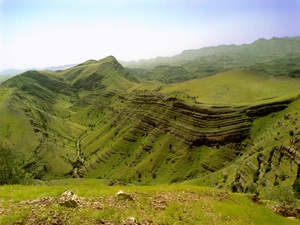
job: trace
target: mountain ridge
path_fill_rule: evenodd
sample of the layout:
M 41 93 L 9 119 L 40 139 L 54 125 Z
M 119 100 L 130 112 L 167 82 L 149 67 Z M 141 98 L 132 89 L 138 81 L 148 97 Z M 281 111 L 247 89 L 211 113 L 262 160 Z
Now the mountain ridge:
M 138 61 L 128 61 L 130 62 L 121 61 L 121 64 L 127 67 L 133 68 L 147 66 L 156 66 L 156 60 L 160 64 L 167 64 L 179 62 L 179 63 L 186 60 L 194 60 L 199 57 L 204 56 L 211 55 L 217 53 L 228 53 L 238 51 L 242 51 L 245 49 L 247 50 L 253 46 L 257 47 L 261 46 L 266 47 L 273 44 L 270 42 L 282 42 L 280 43 L 286 42 L 289 47 L 289 51 L 300 53 L 298 52 L 300 51 L 299 46 L 300 36 L 293 37 L 289 37 L 279 38 L 274 37 L 268 40 L 263 38 L 261 38 L 248 44 L 234 45 L 236 44 L 225 45 L 213 46 L 205 47 L 198 49 L 183 50 L 180 54 L 169 57 L 159 57 L 152 59 L 147 60 L 143 59 Z M 263 49 L 257 49 L 256 52 L 270 52 Z M 286 46 L 281 48 L 286 52 Z M 280 51 L 276 49 L 277 54 Z M 265 46 L 261 45 L 265 43 Z M 249 52 L 246 53 L 249 54 Z M 267 54 L 270 55 L 270 53 Z
M 224 45 L 216 47 L 208 47 L 197 50 L 187 50 L 178 55 L 172 57 L 160 58 L 133 64 L 125 64 L 133 75 L 139 78 L 150 80 L 157 80 L 164 83 L 176 83 L 198 78 L 209 76 L 222 72 L 239 69 L 247 72 L 251 72 L 263 75 L 281 76 L 296 77 L 300 77 L 300 39 L 298 36 L 293 38 L 273 38 L 269 40 L 260 39 L 250 44 L 236 45 Z

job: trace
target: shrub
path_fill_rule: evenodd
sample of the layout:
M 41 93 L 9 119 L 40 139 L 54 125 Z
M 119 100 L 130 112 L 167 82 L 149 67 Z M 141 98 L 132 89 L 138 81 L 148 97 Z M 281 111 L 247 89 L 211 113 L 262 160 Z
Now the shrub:
M 278 201 L 281 204 L 285 206 L 294 206 L 296 205 L 296 201 L 295 194 L 292 188 L 293 187 L 287 187 L 277 186 L 273 188 L 266 194 L 266 196 L 265 197 L 270 200 Z
M 225 173 L 223 176 L 223 183 L 225 183 L 227 181 L 228 177 L 227 173 L 226 175 Z
M 237 183 L 232 183 L 230 187 L 231 191 L 235 193 L 236 191 L 237 193 L 239 188 Z
M 298 198 L 300 197 L 300 178 L 299 178 L 294 182 L 293 187 L 293 189 Z
M 259 170 L 256 170 L 253 174 L 253 182 L 255 183 L 259 180 L 259 176 L 260 174 Z
M 152 179 L 156 179 L 156 177 L 157 177 L 155 173 L 152 174 Z
M 268 165 L 265 170 L 265 173 L 269 173 L 267 172 L 271 171 L 271 169 L 272 169 L 270 165 Z
M 246 192 L 248 192 L 254 194 L 259 195 L 259 192 L 254 184 L 252 183 L 251 185 L 247 187 Z
M 281 173 L 279 177 L 281 181 L 285 181 L 287 177 L 286 174 L 282 173 Z

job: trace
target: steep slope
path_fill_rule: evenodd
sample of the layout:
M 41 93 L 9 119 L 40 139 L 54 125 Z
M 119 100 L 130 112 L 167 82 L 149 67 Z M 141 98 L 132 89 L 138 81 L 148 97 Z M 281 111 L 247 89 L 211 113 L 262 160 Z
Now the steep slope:
M 292 103 L 285 109 L 276 113 L 272 113 L 266 116 L 255 120 L 252 126 L 249 139 L 245 147 L 245 151 L 241 157 L 233 164 L 219 171 L 189 182 L 194 184 L 201 185 L 217 186 L 238 192 L 246 192 L 259 193 L 264 197 L 270 197 L 274 188 L 283 187 L 288 190 L 294 188 L 299 196 L 299 180 L 300 175 L 299 170 L 299 155 L 300 149 L 299 140 L 300 136 L 299 129 L 299 117 L 300 100 L 298 99 Z
M 129 72 L 122 67 L 113 56 L 110 56 L 98 61 L 94 60 L 90 60 L 69 69 L 65 70 L 60 73 L 60 76 L 66 81 L 73 87 L 80 91 L 84 90 L 87 91 L 91 91 L 97 89 L 102 89 L 104 88 L 117 90 L 118 88 L 122 91 L 126 90 L 132 86 L 133 84 L 129 82 L 131 80 L 138 81 L 130 75 Z
M 66 119 L 72 113 L 67 109 L 70 105 L 69 101 L 75 97 L 70 87 L 66 85 L 51 73 L 45 72 L 29 71 L 4 82 L 0 91 L 10 93 L 1 102 L 1 113 L 6 116 L 1 117 L 1 128 L 10 129 L 2 143 L 6 147 L 13 150 L 17 157 L 18 163 L 22 165 L 24 172 L 35 178 L 41 178 L 45 176 L 60 176 L 69 172 L 73 169 L 69 162 L 76 159 L 76 152 L 73 147 L 75 144 L 77 135 L 80 133 L 81 129 L 69 123 Z
M 132 181 L 138 181 L 144 184 L 149 183 L 173 182 L 187 179 L 205 171 L 218 170 L 228 163 L 239 154 L 239 142 L 247 136 L 250 128 L 249 117 L 239 109 L 219 109 L 198 107 L 189 105 L 156 93 L 147 92 L 132 96 L 125 97 L 126 108 L 113 114 L 107 125 L 103 124 L 96 125 L 82 141 L 82 153 L 87 154 L 92 154 L 86 168 L 87 175 L 92 177 L 113 178 L 127 182 Z M 209 161 L 211 156 L 220 157 L 226 152 L 228 154 L 226 159 L 219 163 Z M 204 155 L 211 151 L 210 157 Z M 216 149 L 221 148 L 224 152 Z
M 112 178 L 118 179 L 128 182 L 137 180 L 145 184 L 149 183 L 172 182 L 179 181 L 219 170 L 227 165 L 245 151 L 248 146 L 243 144 L 251 135 L 252 123 L 255 119 L 286 108 L 293 100 L 298 98 L 300 84 L 295 80 L 262 77 L 251 74 L 234 71 L 231 73 L 221 74 L 210 78 L 197 80 L 181 85 L 170 85 L 162 88 L 160 92 L 139 91 L 121 97 L 125 108 L 113 109 L 109 117 L 100 122 L 97 118 L 97 113 L 95 109 L 89 113 L 95 118 L 94 126 L 82 140 L 82 151 L 85 156 L 91 156 L 82 172 L 91 177 Z M 207 95 L 202 96 L 202 103 L 197 102 L 196 96 L 190 95 L 189 89 L 197 94 L 205 88 L 213 85 L 219 86 L 216 90 L 208 92 L 218 95 L 218 91 L 224 91 L 219 87 L 223 84 L 229 98 L 220 100 Z M 260 89 L 260 85 L 269 87 L 264 93 L 260 92 L 255 93 L 256 88 Z M 230 82 L 237 85 L 236 89 L 226 90 Z M 232 99 L 237 90 L 243 90 L 244 94 Z M 245 102 L 252 94 L 253 101 Z M 278 87 L 282 87 L 282 93 L 278 92 Z M 177 90 L 173 93 L 167 90 Z M 230 103 L 231 98 L 234 104 Z
M 2 96 L 1 101 L 1 133 L 5 138 L 1 143 L 6 147 L 13 150 L 24 171 L 34 178 L 52 178 L 68 174 L 72 174 L 73 168 L 73 164 L 78 158 L 77 144 L 78 140 L 85 131 L 88 128 L 80 123 L 73 122 L 70 118 L 87 105 L 89 101 L 100 103 L 105 102 L 105 106 L 110 103 L 104 99 L 109 99 L 109 95 L 115 95 L 114 91 L 123 91 L 135 84 L 123 77 L 128 74 L 113 57 L 109 57 L 92 64 L 80 65 L 69 70 L 56 72 L 38 71 L 29 71 L 15 77 L 3 83 L 1 87 Z M 102 102 L 100 96 L 94 97 L 102 92 Z

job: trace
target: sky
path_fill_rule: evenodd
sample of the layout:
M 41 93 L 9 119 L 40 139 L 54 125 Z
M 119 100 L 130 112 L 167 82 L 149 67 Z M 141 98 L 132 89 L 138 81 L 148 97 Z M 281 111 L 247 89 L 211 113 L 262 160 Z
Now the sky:
M 127 61 L 154 58 L 158 56 L 172 56 L 180 53 L 184 50 L 227 44 L 239 44 L 250 43 L 260 38 L 286 37 L 300 36 L 300 0 L 0 0 L 0 70 L 11 69 L 42 68 L 52 66 L 80 63 L 92 59 L 100 59 L 112 54 L 119 60 Z

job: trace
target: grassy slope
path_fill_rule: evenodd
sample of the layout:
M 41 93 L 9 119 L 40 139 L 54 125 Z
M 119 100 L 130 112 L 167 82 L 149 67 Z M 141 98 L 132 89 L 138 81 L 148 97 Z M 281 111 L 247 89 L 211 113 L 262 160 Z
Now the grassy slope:
M 89 62 L 70 69 L 61 72 L 35 71 L 29 71 L 17 76 L 3 84 L 0 90 L 1 94 L 0 105 L 1 112 L 0 125 L 1 136 L 6 138 L 1 140 L 1 144 L 13 150 L 19 164 L 34 178 L 52 179 L 57 176 L 60 177 L 72 172 L 73 167 L 72 164 L 77 158 L 77 151 L 76 147 L 77 141 L 84 133 L 88 128 L 91 121 L 85 113 L 89 111 L 85 107 L 87 103 L 93 105 L 97 108 L 106 106 L 110 103 L 109 99 L 112 92 L 121 92 L 136 85 L 136 84 L 124 78 L 124 76 L 129 76 L 115 60 L 113 57 L 108 57 L 102 60 Z M 93 90 L 93 86 L 94 82 L 89 82 L 90 76 L 97 80 L 97 76 L 104 78 L 98 84 L 103 88 Z M 77 90 L 71 84 L 81 79 L 84 79 L 77 83 Z
M 82 140 L 82 148 L 85 155 L 92 155 L 87 162 L 88 167 L 86 172 L 88 177 L 114 178 L 127 182 L 135 182 L 139 181 L 143 184 L 173 182 L 180 181 L 202 175 L 209 172 L 198 165 L 210 165 L 212 169 L 225 167 L 228 163 L 227 158 L 231 159 L 240 153 L 232 151 L 237 146 L 220 146 L 220 149 L 209 146 L 191 147 L 182 142 L 182 140 L 171 133 L 157 129 L 144 127 L 150 133 L 143 133 L 140 126 L 149 126 L 141 122 L 139 118 L 133 116 L 136 112 L 147 117 L 152 116 L 164 122 L 165 117 L 170 117 L 175 115 L 175 111 L 169 111 L 150 105 L 146 105 L 149 112 L 142 108 L 138 111 L 134 112 L 136 106 L 130 106 L 131 111 L 128 117 L 120 116 L 130 112 L 121 108 L 121 111 L 116 114 L 112 112 L 99 114 L 95 108 L 89 108 L 85 113 L 90 115 L 91 121 L 96 121 L 95 126 Z M 169 85 L 161 88 L 161 92 L 166 93 L 172 93 L 175 89 L 180 91 L 173 94 L 187 102 L 194 102 L 193 97 L 191 93 L 201 93 L 203 88 L 208 88 L 218 81 L 218 87 L 223 86 L 223 89 L 215 88 L 215 92 L 222 92 L 225 90 L 230 93 L 223 98 L 228 106 L 235 105 L 250 105 L 260 103 L 265 103 L 297 96 L 299 93 L 299 85 L 297 80 L 286 78 L 274 78 L 267 76 L 260 77 L 254 74 L 235 71 L 231 73 L 220 74 L 212 77 L 176 85 Z M 206 94 L 201 100 L 217 105 L 216 98 Z M 135 140 L 130 143 L 124 141 L 124 137 Z M 139 87 L 147 89 L 146 85 L 141 83 Z M 257 92 L 262 87 L 266 87 L 264 91 Z M 252 146 L 246 144 L 245 151 Z M 242 89 L 243 91 L 238 96 L 237 91 Z M 233 98 L 233 103 L 228 100 Z M 213 186 L 216 183 L 209 183 Z M 146 98 L 142 100 L 146 103 Z M 226 89 L 231 86 L 230 90 Z
M 275 77 L 264 75 L 258 75 L 237 70 L 233 71 L 230 71 L 214 75 L 210 77 L 188 81 L 181 83 L 168 85 L 162 88 L 161 92 L 164 93 L 179 96 L 185 94 L 189 95 L 194 100 L 202 104 L 223 105 L 245 105 L 258 104 L 264 102 L 280 100 L 285 98 L 294 97 L 299 94 L 300 84 L 297 79 L 282 77 Z
M 0 75 L 0 84 L 11 78 L 12 77 L 16 75 Z
M 248 195 L 234 194 L 220 190 L 202 187 L 170 185 L 145 187 L 103 187 L 100 180 L 65 180 L 62 185 L 57 182 L 55 186 L 0 186 L 0 224 L 7 224 L 21 223 L 30 224 L 51 224 L 58 221 L 64 224 L 95 224 L 99 223 L 116 224 L 124 223 L 127 218 L 133 216 L 140 224 L 242 224 L 283 224 L 290 225 L 299 223 L 299 221 L 287 219 L 274 213 L 271 208 L 275 203 L 266 202 L 261 205 L 252 202 Z M 72 190 L 77 195 L 84 198 L 82 201 L 82 207 L 74 209 L 58 205 L 55 201 L 66 189 Z M 117 200 L 116 194 L 120 189 L 132 196 L 134 201 Z M 53 201 L 44 203 L 37 198 L 53 197 Z M 24 201 L 36 199 L 35 203 L 24 203 Z M 10 192 L 12 187 L 15 192 Z
M 113 178 L 128 182 L 137 182 L 138 180 L 144 184 L 172 182 L 184 180 L 188 176 L 193 176 L 202 170 L 198 168 L 200 163 L 211 163 L 210 157 L 219 155 L 221 151 L 205 146 L 192 148 L 188 145 L 184 143 L 184 139 L 178 137 L 171 131 L 167 132 L 166 128 L 155 128 L 140 118 L 156 118 L 158 124 L 173 116 L 175 112 L 170 108 L 168 109 L 154 105 L 142 105 L 135 104 L 118 113 L 107 113 L 103 115 L 98 113 L 95 109 L 90 109 L 85 113 L 90 115 L 90 118 L 94 117 L 96 122 L 95 125 L 82 140 L 82 150 L 85 155 L 92 154 L 87 163 L 88 168 L 87 172 L 87 176 L 92 177 Z M 209 156 L 203 157 L 208 152 L 210 152 Z M 216 167 L 223 166 L 219 163 Z M 146 104 L 146 98 L 142 101 Z
M 24 82 L 21 88 L 27 85 L 32 85 L 29 92 L 19 90 L 15 88 L 1 88 L 1 92 L 9 92 L 9 95 L 0 103 L 2 108 L 1 113 L 2 113 L 1 122 L 2 133 L 6 138 L 1 142 L 8 148 L 13 149 L 17 159 L 21 162 L 28 172 L 32 172 L 37 178 L 51 170 L 49 174 L 52 178 L 51 174 L 60 176 L 69 172 L 73 168 L 63 159 L 67 157 L 72 159 L 72 153 L 74 156 L 77 152 L 71 150 L 75 147 L 75 139 L 78 135 L 78 129 L 67 123 L 64 118 L 70 114 L 66 109 L 69 97 L 63 95 L 55 95 L 52 91 L 41 86 L 32 81 L 29 82 Z M 22 81 L 18 84 L 22 85 Z

